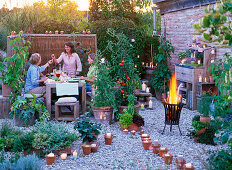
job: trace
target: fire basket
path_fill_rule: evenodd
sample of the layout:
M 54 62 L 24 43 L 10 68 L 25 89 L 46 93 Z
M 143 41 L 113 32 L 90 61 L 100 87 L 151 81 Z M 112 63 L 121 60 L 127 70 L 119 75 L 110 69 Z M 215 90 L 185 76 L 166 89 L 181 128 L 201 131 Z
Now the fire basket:
M 162 134 L 164 133 L 166 126 L 166 125 L 170 125 L 170 131 L 172 131 L 172 125 L 178 125 L 179 130 L 181 135 L 182 135 L 179 125 L 179 121 L 181 112 L 183 105 L 182 103 L 176 104 L 162 103 L 164 104 L 165 112 L 165 124 Z

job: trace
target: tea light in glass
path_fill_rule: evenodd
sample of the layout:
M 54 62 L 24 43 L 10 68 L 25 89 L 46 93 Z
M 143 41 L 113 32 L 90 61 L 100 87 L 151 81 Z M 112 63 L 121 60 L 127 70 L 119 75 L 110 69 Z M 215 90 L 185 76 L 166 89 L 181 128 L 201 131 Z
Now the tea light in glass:
M 67 153 L 62 153 L 60 156 L 62 160 L 66 160 L 67 156 Z
M 77 153 L 76 149 L 73 153 L 73 158 L 76 159 L 77 159 Z

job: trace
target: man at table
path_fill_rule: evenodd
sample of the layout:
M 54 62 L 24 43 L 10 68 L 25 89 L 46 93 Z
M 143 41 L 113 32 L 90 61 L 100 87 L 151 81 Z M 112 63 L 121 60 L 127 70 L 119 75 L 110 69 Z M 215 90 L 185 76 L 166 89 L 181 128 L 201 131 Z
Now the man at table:
M 79 71 L 80 73 L 82 70 L 82 65 L 79 57 L 75 50 L 74 46 L 72 42 L 66 42 L 65 44 L 65 48 L 64 53 L 63 51 L 58 59 L 57 60 L 54 54 L 51 55 L 52 58 L 56 64 L 58 64 L 62 61 L 64 61 L 63 67 L 63 71 L 68 73 L 70 75 L 79 75 Z

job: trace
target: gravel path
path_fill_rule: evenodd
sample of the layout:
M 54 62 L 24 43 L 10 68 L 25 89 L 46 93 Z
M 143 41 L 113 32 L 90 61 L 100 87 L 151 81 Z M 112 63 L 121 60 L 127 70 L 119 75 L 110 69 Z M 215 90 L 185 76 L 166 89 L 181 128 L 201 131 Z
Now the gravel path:
M 125 135 L 120 129 L 119 123 L 115 123 L 109 126 L 103 124 L 102 128 L 102 133 L 99 135 L 98 140 L 99 147 L 97 153 L 91 153 L 90 155 L 84 156 L 82 150 L 78 149 L 81 145 L 81 141 L 77 141 L 75 145 L 80 152 L 78 160 L 73 160 L 70 156 L 64 161 L 59 158 L 55 159 L 55 164 L 48 166 L 44 158 L 44 162 L 43 169 L 47 170 L 54 169 L 60 170 L 75 169 L 87 170 L 106 169 L 155 169 L 176 169 L 175 163 L 169 166 L 165 166 L 163 158 L 153 154 L 152 150 L 146 151 L 143 148 L 139 132 L 134 137 L 130 134 Z M 177 126 L 173 126 L 173 131 L 169 132 L 169 126 L 167 126 L 164 135 L 161 134 L 164 126 L 164 109 L 162 103 L 154 98 L 153 101 L 153 110 L 140 111 L 140 114 L 145 118 L 145 125 L 143 128 L 145 133 L 149 134 L 152 141 L 158 139 L 162 147 L 167 147 L 170 153 L 174 155 L 174 160 L 179 155 L 183 155 L 183 156 L 187 163 L 192 163 L 198 170 L 206 169 L 203 164 L 208 162 L 204 161 L 209 157 L 204 152 L 204 150 L 216 150 L 225 147 L 221 145 L 214 146 L 196 143 L 186 135 L 191 127 L 191 122 L 194 115 L 198 114 L 198 112 L 189 110 L 184 108 L 182 110 L 180 121 L 180 127 L 183 135 L 181 137 Z M 115 135 L 112 145 L 104 145 L 104 133 L 111 133 Z M 67 125 L 73 131 L 73 124 L 69 123 Z

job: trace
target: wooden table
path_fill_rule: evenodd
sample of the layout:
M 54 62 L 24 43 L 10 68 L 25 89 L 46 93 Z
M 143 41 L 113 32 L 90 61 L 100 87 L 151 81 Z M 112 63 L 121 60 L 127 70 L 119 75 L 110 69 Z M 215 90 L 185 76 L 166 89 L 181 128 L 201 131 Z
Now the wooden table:
M 46 105 L 47 109 L 50 114 L 51 117 L 51 95 L 52 89 L 55 89 L 56 87 L 56 83 L 46 83 Z M 78 84 L 79 87 L 82 87 L 81 99 L 82 113 L 85 113 L 86 111 L 86 83 L 80 82 Z M 79 95 L 80 97 L 80 94 Z

